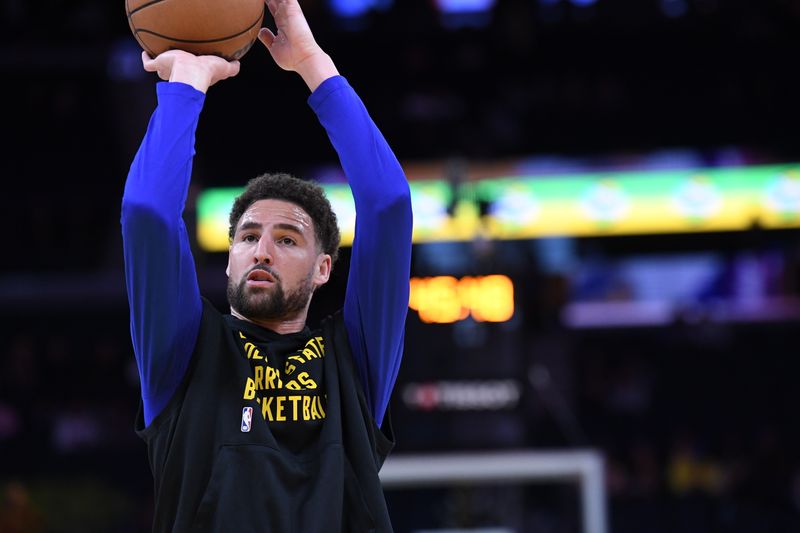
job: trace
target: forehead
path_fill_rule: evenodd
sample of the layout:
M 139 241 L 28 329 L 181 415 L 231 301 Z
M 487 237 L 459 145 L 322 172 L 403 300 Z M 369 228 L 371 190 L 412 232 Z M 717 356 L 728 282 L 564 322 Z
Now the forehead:
M 304 231 L 313 229 L 313 220 L 304 209 L 295 203 L 283 200 L 273 199 L 263 199 L 252 203 L 245 211 L 242 215 L 237 225 L 237 229 L 242 227 L 245 224 L 257 224 L 262 226 L 266 226 L 274 224 L 290 224 L 298 227 Z

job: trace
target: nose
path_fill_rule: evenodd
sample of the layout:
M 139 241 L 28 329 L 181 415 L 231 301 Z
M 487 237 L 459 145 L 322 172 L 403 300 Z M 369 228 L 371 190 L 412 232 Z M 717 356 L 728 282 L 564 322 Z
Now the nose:
M 263 263 L 267 265 L 272 265 L 273 261 L 273 242 L 267 237 L 261 237 L 259 240 L 254 252 L 254 263 L 257 264 Z

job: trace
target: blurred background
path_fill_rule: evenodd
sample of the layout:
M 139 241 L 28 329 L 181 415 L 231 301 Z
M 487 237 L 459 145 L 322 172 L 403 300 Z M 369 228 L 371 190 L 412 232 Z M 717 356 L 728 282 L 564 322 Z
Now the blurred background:
M 797 423 L 800 320 L 800 152 L 797 52 L 800 48 L 800 1 L 790 0 L 309 0 L 302 3 L 316 36 L 360 95 L 403 164 L 412 183 L 416 227 L 405 357 L 392 404 L 398 454 L 417 453 L 595 449 L 603 455 L 611 532 L 800 532 L 800 434 Z M 152 511 L 152 482 L 144 444 L 132 433 L 139 392 L 128 328 L 119 221 L 123 181 L 155 104 L 155 76 L 143 72 L 122 2 L 0 0 L 0 71 L 3 75 L 2 219 L 6 243 L 0 282 L 0 531 L 147 532 Z M 186 220 L 194 237 L 207 224 L 211 240 L 194 242 L 202 292 L 225 310 L 225 253 L 214 244 L 214 188 L 238 187 L 262 171 L 285 171 L 322 181 L 337 192 L 343 180 L 328 140 L 305 101 L 308 92 L 299 77 L 280 71 L 258 43 L 243 59 L 241 75 L 211 89 L 201 121 Z M 391 490 L 386 495 L 397 531 L 477 531 L 580 532 L 580 495 L 570 484 L 530 483 Z M 344 292 L 349 249 L 345 251 L 331 283 L 314 298 L 312 322 L 336 308 Z M 342 197 L 340 219 L 349 221 L 347 197 Z

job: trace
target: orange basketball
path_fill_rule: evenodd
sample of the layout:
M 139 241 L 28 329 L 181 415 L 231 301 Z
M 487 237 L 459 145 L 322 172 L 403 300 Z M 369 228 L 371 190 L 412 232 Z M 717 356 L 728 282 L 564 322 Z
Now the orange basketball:
M 126 11 L 129 24 L 134 36 L 146 52 L 152 57 L 170 49 L 179 49 L 198 55 L 216 55 L 229 60 L 240 59 L 254 43 L 262 24 L 265 5 L 263 0 L 126 0 Z

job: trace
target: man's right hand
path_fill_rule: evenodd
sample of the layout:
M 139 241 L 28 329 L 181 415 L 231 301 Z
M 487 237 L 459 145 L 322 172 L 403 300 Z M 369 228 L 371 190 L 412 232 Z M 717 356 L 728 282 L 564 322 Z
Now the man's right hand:
M 152 60 L 146 52 L 141 53 L 144 70 L 157 73 L 160 78 L 165 81 L 185 83 L 204 93 L 213 85 L 219 81 L 237 75 L 240 69 L 240 61 L 233 61 L 229 62 L 219 57 L 210 55 L 199 56 L 180 50 L 170 50 L 160 54 Z

